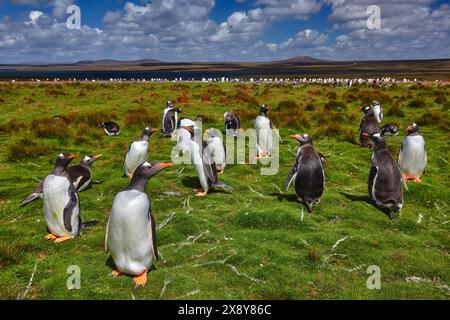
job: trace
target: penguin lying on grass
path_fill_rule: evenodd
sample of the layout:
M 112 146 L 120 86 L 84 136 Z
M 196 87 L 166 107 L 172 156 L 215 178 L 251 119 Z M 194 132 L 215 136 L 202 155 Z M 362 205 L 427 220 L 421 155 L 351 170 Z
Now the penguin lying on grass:
M 371 135 L 367 133 L 362 133 L 371 139 L 373 147 L 373 152 L 368 182 L 368 192 L 371 199 L 375 202 L 377 206 L 395 212 L 399 212 L 403 206 L 403 193 L 402 189 L 403 179 L 399 167 L 388 151 L 384 137 L 379 132 Z
M 124 170 L 124 174 L 128 177 L 131 178 L 135 170 L 139 165 L 147 160 L 148 153 L 149 147 L 149 139 L 152 134 L 158 130 L 154 128 L 151 129 L 147 127 L 143 131 L 140 137 L 137 138 L 128 148 L 125 154 L 123 166 Z
M 86 155 L 80 162 L 78 165 L 71 166 L 67 167 L 67 171 L 70 180 L 74 185 L 77 191 L 80 192 L 86 189 L 89 185 L 91 181 L 92 175 L 92 164 L 99 158 L 103 155 Z M 41 182 L 31 195 L 21 201 L 21 206 L 24 206 L 38 198 L 43 198 L 43 191 L 44 179 Z
M 118 124 L 114 122 L 108 121 L 110 122 L 105 122 L 101 123 L 101 125 L 108 136 L 118 136 L 120 133 L 120 128 Z
M 191 139 L 189 142 L 189 152 L 191 156 L 191 163 L 193 164 L 200 182 L 202 189 L 194 190 L 197 192 L 195 196 L 206 196 L 210 188 L 219 188 L 224 190 L 228 192 L 232 192 L 232 188 L 222 182 L 218 180 L 217 174 L 217 170 L 216 165 L 212 156 L 212 152 L 208 145 L 203 140 L 201 145 L 194 141 L 194 130 L 192 126 L 184 126 L 180 128 L 188 131 L 191 135 Z
M 421 182 L 421 177 L 425 171 L 427 163 L 427 155 L 425 141 L 419 130 L 419 125 L 412 123 L 406 128 L 407 134 L 402 143 L 398 158 L 398 163 L 404 179 L 405 181 L 410 180 L 414 180 L 414 182 Z
M 319 203 L 323 194 L 325 186 L 325 177 L 323 165 L 325 158 L 314 149 L 311 137 L 307 134 L 301 135 L 291 135 L 290 137 L 297 140 L 300 144 L 294 165 L 288 175 L 285 186 L 287 192 L 291 183 L 294 182 L 294 188 L 297 195 L 297 200 L 305 204 L 310 214 L 313 210 L 313 205 Z
M 154 260 L 158 258 L 158 254 L 156 238 L 156 226 L 152 211 L 150 202 L 146 192 L 146 187 L 148 182 L 152 177 L 165 168 L 172 166 L 172 163 L 167 163 L 145 162 L 137 168 L 128 187 L 127 187 L 117 194 L 114 200 L 111 213 L 106 230 L 105 245 L 105 250 L 110 252 L 115 264 L 116 268 L 112 273 L 113 277 L 124 274 L 133 276 L 133 281 L 136 286 L 145 286 L 147 279 L 147 273 L 152 265 Z
M 206 130 L 206 142 L 209 149 L 216 165 L 216 169 L 218 174 L 222 174 L 224 172 L 226 165 L 226 148 L 224 143 L 220 137 L 216 129 L 211 128 Z
M 71 180 L 67 171 L 67 166 L 77 155 L 65 153 L 59 155 L 56 159 L 55 166 L 52 172 L 44 179 L 43 189 L 44 214 L 48 229 L 48 233 L 45 239 L 59 243 L 73 238 L 79 235 L 81 228 L 86 226 L 95 225 L 95 221 L 84 224 L 81 223 L 80 208 L 80 204 L 77 192 Z

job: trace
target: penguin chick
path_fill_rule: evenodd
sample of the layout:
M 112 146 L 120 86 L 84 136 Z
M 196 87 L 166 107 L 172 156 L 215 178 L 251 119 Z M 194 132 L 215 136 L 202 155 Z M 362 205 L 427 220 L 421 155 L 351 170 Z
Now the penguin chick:
M 294 180 L 294 188 L 297 195 L 297 200 L 305 204 L 310 214 L 313 210 L 313 205 L 319 203 L 323 194 L 325 186 L 325 177 L 323 165 L 325 159 L 314 149 L 311 137 L 307 134 L 300 135 L 291 135 L 290 137 L 297 140 L 300 144 L 297 154 L 295 162 L 287 178 L 285 185 L 286 192 L 288 190 L 290 185 Z
M 156 224 L 152 213 L 151 204 L 146 192 L 146 186 L 151 178 L 165 168 L 172 166 L 172 163 L 158 163 L 153 161 L 143 163 L 135 170 L 131 181 L 129 185 L 115 196 L 111 213 L 106 230 L 105 245 L 105 250 L 109 250 L 114 261 L 116 269 L 112 273 L 113 276 L 124 274 L 133 276 L 133 281 L 136 287 L 145 285 L 147 281 L 147 274 L 155 259 L 158 260 L 158 254 L 156 236 Z
M 402 187 L 403 179 L 399 167 L 388 151 L 385 140 L 380 133 L 376 133 L 369 136 L 367 132 L 362 134 L 368 136 L 373 142 L 373 152 L 368 182 L 368 192 L 370 197 L 378 207 L 387 209 L 387 210 L 396 212 L 400 211 L 403 206 L 403 194 Z

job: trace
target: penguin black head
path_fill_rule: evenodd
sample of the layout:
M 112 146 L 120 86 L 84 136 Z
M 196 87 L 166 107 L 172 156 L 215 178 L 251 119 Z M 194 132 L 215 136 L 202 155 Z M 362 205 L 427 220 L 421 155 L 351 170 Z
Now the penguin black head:
M 393 124 L 388 124 L 384 126 L 380 129 L 380 134 L 383 136 L 394 136 L 398 135 L 399 131 L 397 126 Z
M 174 110 L 174 111 L 178 113 L 182 113 L 182 109 L 178 107 L 172 109 Z
M 147 127 L 143 130 L 142 135 L 143 136 L 145 135 L 150 137 L 151 135 L 157 131 L 159 130 L 155 128 L 151 128 Z
M 364 107 L 358 107 L 359 109 L 363 111 L 366 116 L 371 110 L 372 109 L 368 106 Z
M 375 101 L 372 101 L 371 105 L 372 107 L 376 106 L 380 106 L 379 102 L 374 100 Z
M 386 148 L 386 143 L 384 138 L 382 134 L 381 133 L 377 133 L 369 134 L 366 132 L 364 132 L 360 134 L 367 137 L 370 137 L 371 143 L 370 141 L 371 146 L 373 146 L 377 149 L 382 149 Z
M 302 145 L 311 144 L 312 146 L 312 139 L 309 135 L 305 133 L 306 134 L 301 134 L 291 135 L 290 137 L 297 140 Z
M 99 158 L 103 156 L 102 154 L 97 154 L 99 155 L 86 155 L 80 162 L 81 164 L 86 166 L 90 166 Z
M 55 163 L 55 167 L 63 167 L 63 168 L 67 167 L 70 162 L 75 158 L 77 157 L 77 155 L 69 153 L 61 153 L 56 159 Z
M 266 115 L 270 108 L 270 106 L 265 104 L 263 104 L 260 109 L 260 113 L 264 113 L 262 114 Z
M 212 138 L 219 137 L 219 135 L 216 129 L 212 128 L 210 128 L 206 130 L 206 137 L 208 138 Z
M 199 115 L 193 120 L 196 121 L 203 121 L 203 117 L 200 115 Z
M 166 102 L 168 103 L 166 104 L 167 108 L 173 108 L 173 101 L 170 100 Z
M 158 173 L 165 168 L 173 166 L 173 163 L 158 163 L 155 161 L 151 161 L 149 162 L 145 162 L 138 166 L 138 168 L 134 171 L 130 185 L 125 189 L 135 189 L 143 191 L 145 190 L 145 187 L 149 179 Z
M 407 126 L 406 130 L 408 134 L 416 133 L 419 132 L 419 126 L 415 123 L 411 123 Z

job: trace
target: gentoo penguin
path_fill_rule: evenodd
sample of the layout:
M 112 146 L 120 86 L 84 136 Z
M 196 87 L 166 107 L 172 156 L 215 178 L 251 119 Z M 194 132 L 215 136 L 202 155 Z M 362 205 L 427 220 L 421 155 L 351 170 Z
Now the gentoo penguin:
M 196 190 L 196 196 L 206 196 L 210 188 L 220 188 L 226 191 L 231 192 L 232 188 L 228 186 L 224 183 L 218 180 L 217 173 L 216 165 L 212 156 L 212 153 L 210 149 L 204 140 L 201 146 L 194 140 L 194 130 L 192 126 L 187 127 L 181 127 L 186 130 L 191 134 L 191 138 L 189 142 L 189 151 L 191 158 L 191 163 L 193 164 L 200 182 L 202 189 Z
M 43 190 L 44 214 L 48 229 L 48 233 L 45 239 L 49 240 L 53 240 L 58 243 L 71 239 L 78 235 L 80 231 L 81 225 L 80 208 L 78 195 L 74 186 L 71 182 L 67 170 L 67 166 L 77 155 L 65 153 L 59 155 L 56 159 L 55 165 L 53 171 L 44 179 Z
M 323 165 L 325 159 L 314 149 L 311 137 L 307 134 L 301 135 L 291 135 L 290 137 L 297 140 L 300 144 L 294 165 L 288 175 L 285 185 L 286 192 L 288 190 L 290 185 L 294 180 L 294 186 L 297 196 L 297 200 L 305 204 L 309 212 L 311 213 L 313 209 L 313 205 L 320 202 L 325 186 L 325 177 Z
M 369 134 L 364 132 L 362 134 L 367 136 L 371 139 L 373 146 L 373 152 L 368 182 L 368 192 L 371 199 L 375 202 L 378 207 L 385 208 L 391 211 L 399 212 L 403 205 L 403 194 L 402 187 L 403 179 L 399 167 L 388 151 L 386 146 L 386 142 L 384 138 L 380 133 L 376 133 L 369 136 Z
M 124 162 L 123 166 L 125 175 L 131 178 L 135 169 L 141 164 L 147 160 L 148 151 L 149 147 L 149 139 L 152 134 L 158 129 L 146 127 L 143 131 L 140 137 L 137 138 L 128 148 L 125 154 Z
M 359 129 L 359 136 L 361 145 L 365 147 L 369 147 L 370 148 L 372 144 L 371 143 L 370 135 L 374 134 L 379 132 L 378 121 L 375 116 L 373 109 L 372 109 L 368 106 L 361 109 L 364 113 L 364 116 L 362 117 Z M 367 136 L 362 134 L 365 133 L 370 134 Z
M 149 179 L 162 170 L 173 165 L 172 163 L 143 162 L 136 170 L 128 187 L 127 187 L 117 194 L 114 200 L 111 213 L 106 230 L 105 245 L 105 250 L 110 252 L 115 264 L 116 269 L 112 273 L 113 276 L 124 274 L 132 275 L 135 286 L 145 286 L 147 279 L 147 273 L 152 265 L 154 259 L 158 259 L 158 253 L 156 239 L 156 226 L 152 211 L 150 202 L 146 192 L 146 187 Z
M 161 130 L 165 137 L 171 137 L 172 134 L 175 130 L 176 129 L 178 113 L 182 112 L 180 108 L 175 108 L 172 101 L 168 101 L 166 107 L 163 112 L 162 124 L 162 128 Z
M 120 133 L 120 128 L 118 124 L 114 122 L 102 122 L 101 125 L 108 136 L 118 136 Z
M 370 108 L 373 110 L 376 120 L 377 118 L 378 123 L 382 123 L 381 122 L 383 118 L 383 110 L 379 103 L 376 101 L 372 101 Z
M 270 121 L 268 117 L 267 118 L 267 113 L 270 107 L 266 105 L 262 105 L 259 113 L 255 120 L 255 126 L 257 137 L 257 158 L 266 158 L 270 157 L 272 150 L 272 129 L 271 131 L 272 126 Z
M 202 138 L 201 129 L 197 125 L 197 123 L 192 120 L 188 118 L 183 118 L 178 119 L 177 130 L 177 144 L 175 148 L 176 150 L 181 151 L 183 155 L 189 151 L 189 146 L 191 138 L 190 132 L 181 127 L 193 127 L 195 137 L 195 141 L 201 145 Z
M 78 165 L 72 166 L 67 167 L 67 171 L 69 176 L 70 181 L 73 183 L 78 193 L 79 192 L 85 190 L 89 185 L 91 180 L 92 174 L 92 163 L 103 155 L 94 155 L 96 156 L 87 155 L 82 159 Z M 21 206 L 24 206 L 38 198 L 43 198 L 43 190 L 44 180 L 42 180 L 36 189 L 28 197 L 21 201 Z
M 240 128 L 240 120 L 236 113 L 233 111 L 228 111 L 230 112 L 225 112 L 224 116 L 224 120 L 226 135 L 231 136 L 237 136 L 238 132 Z
M 424 174 L 427 163 L 427 154 L 426 150 L 425 141 L 423 137 L 419 131 L 419 127 L 416 123 L 412 123 L 408 125 L 406 130 L 407 134 L 402 143 L 401 148 L 399 152 L 398 158 L 398 162 L 405 181 L 410 180 L 414 180 L 414 182 L 421 182 L 420 177 Z
M 226 166 L 226 148 L 224 143 L 221 139 L 216 129 L 211 128 L 206 130 L 205 134 L 206 136 L 206 143 L 210 150 L 216 166 L 217 173 L 222 174 Z

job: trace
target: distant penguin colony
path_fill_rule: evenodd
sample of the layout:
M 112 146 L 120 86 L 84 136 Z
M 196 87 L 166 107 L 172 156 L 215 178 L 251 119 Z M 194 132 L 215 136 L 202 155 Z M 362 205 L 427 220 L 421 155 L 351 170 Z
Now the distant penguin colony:
M 105 248 L 110 253 L 115 265 L 112 276 L 131 275 L 135 286 L 144 286 L 147 281 L 147 274 L 158 258 L 156 235 L 156 225 L 146 188 L 150 179 L 164 169 L 173 166 L 172 162 L 157 162 L 148 160 L 150 138 L 158 129 L 146 127 L 138 138 L 130 144 L 125 153 L 123 164 L 124 175 L 131 179 L 127 187 L 116 194 L 106 229 Z M 361 108 L 364 113 L 359 126 L 359 136 L 361 145 L 372 149 L 372 155 L 367 186 L 369 196 L 375 205 L 388 213 L 400 211 L 404 205 L 402 184 L 409 179 L 419 183 L 427 165 L 427 156 L 424 139 L 416 123 L 409 124 L 406 130 L 407 134 L 402 143 L 397 162 L 393 158 L 387 148 L 386 137 L 398 135 L 399 131 L 395 124 L 387 124 L 379 127 L 383 119 L 383 110 L 378 102 L 374 101 L 369 106 Z M 78 236 L 83 228 L 95 225 L 95 221 L 82 223 L 78 193 L 86 189 L 92 181 L 92 164 L 103 155 L 85 155 L 78 165 L 68 166 L 77 155 L 69 153 L 61 153 L 56 159 L 53 169 L 32 193 L 20 202 L 23 206 L 39 198 L 43 199 L 44 215 L 48 231 L 45 239 L 60 243 Z M 194 168 L 201 188 L 195 190 L 197 196 L 206 196 L 213 188 L 231 193 L 234 189 L 218 179 L 218 174 L 223 174 L 227 164 L 226 149 L 222 132 L 214 128 L 207 129 L 203 138 L 202 131 L 203 116 L 197 116 L 194 121 L 186 117 L 178 118 L 181 109 L 173 106 L 172 101 L 168 101 L 163 113 L 161 134 L 176 141 L 175 152 L 188 156 Z M 293 164 L 285 182 L 286 192 L 292 184 L 298 201 L 304 204 L 310 214 L 320 202 L 325 190 L 325 157 L 314 148 L 311 136 L 305 133 L 290 136 L 300 144 Z M 268 116 L 269 106 L 262 105 L 254 122 L 257 141 L 257 159 L 272 157 L 272 132 L 273 126 Z M 237 112 L 229 111 L 223 115 L 225 136 L 238 137 L 241 125 Z M 115 122 L 102 122 L 101 125 L 108 136 L 116 136 L 120 134 L 120 128 Z

